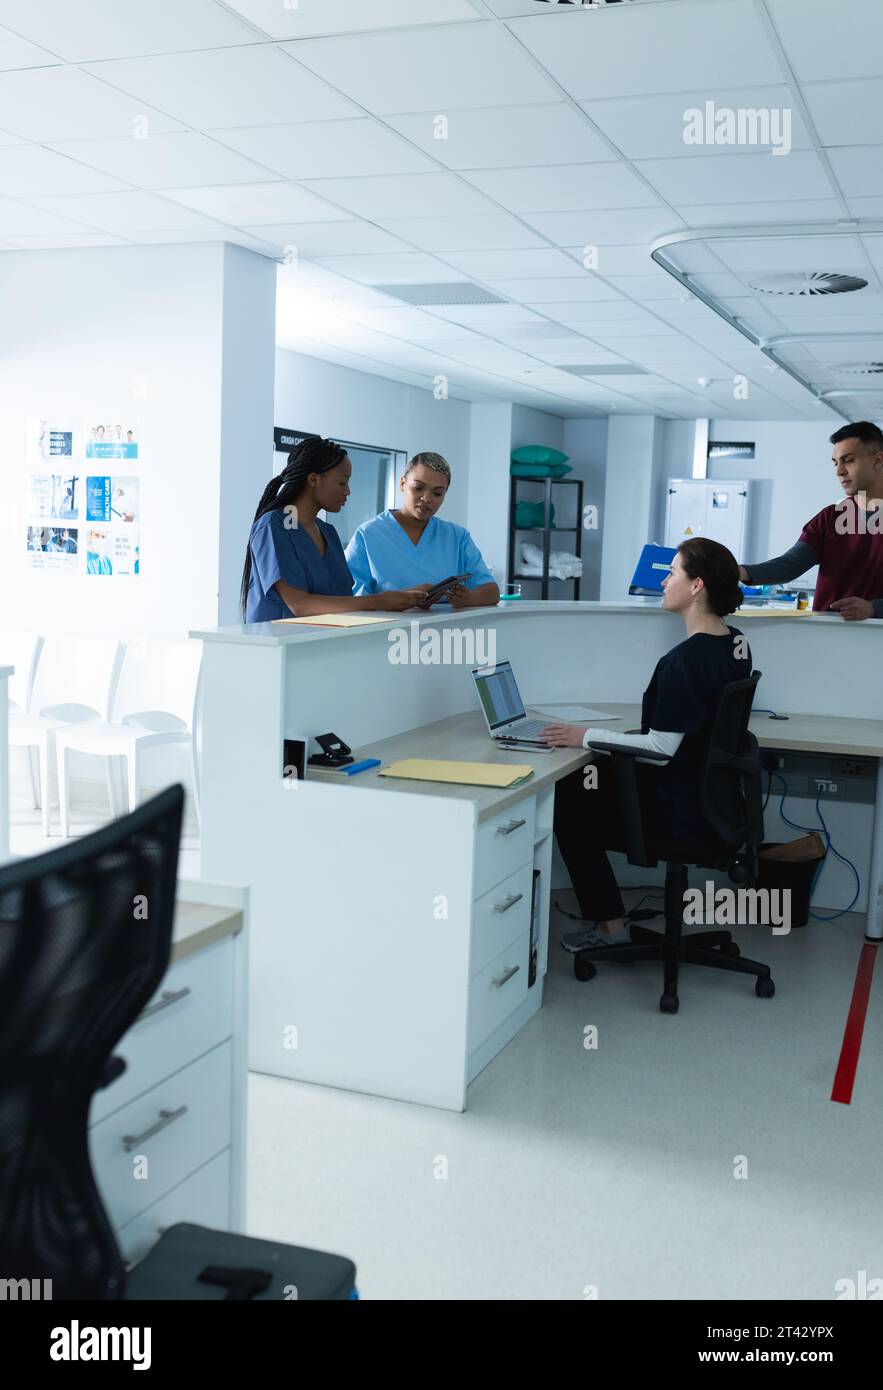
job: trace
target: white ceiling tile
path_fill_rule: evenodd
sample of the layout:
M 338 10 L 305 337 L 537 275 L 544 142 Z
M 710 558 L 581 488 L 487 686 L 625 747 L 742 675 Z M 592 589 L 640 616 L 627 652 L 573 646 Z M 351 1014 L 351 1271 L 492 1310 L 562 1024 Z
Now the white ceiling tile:
M 125 188 L 125 184 L 63 155 L 33 144 L 20 144 L 0 148 L 0 186 L 6 196 L 24 198 L 51 193 L 94 194 Z
M 606 341 L 613 341 L 619 339 L 632 339 L 636 336 L 672 339 L 679 336 L 677 328 L 648 314 L 645 318 L 633 321 L 609 320 L 600 315 L 598 319 L 584 323 L 584 335 Z
M 494 324 L 539 321 L 541 316 L 516 303 L 451 306 L 434 306 L 433 311 L 436 316 L 479 329 L 486 324 Z
M 774 23 L 797 77 L 802 81 L 823 80 L 833 75 L 846 79 L 878 76 L 880 69 L 880 0 L 838 0 L 835 11 L 828 0 L 767 0 Z
M 522 303 L 551 304 L 557 302 L 616 300 L 621 298 L 619 291 L 589 273 L 584 273 L 579 277 L 566 277 L 547 279 L 519 279 L 502 281 L 494 280 L 488 282 L 495 292 Z
M 645 319 L 647 311 L 642 305 L 622 299 L 611 301 L 573 301 L 557 302 L 543 306 L 544 310 L 556 320 L 576 324 L 581 332 L 588 332 L 593 319 L 603 320 L 634 321 Z
M 253 233 L 280 247 L 294 247 L 298 255 L 314 258 L 326 256 L 371 255 L 393 252 L 407 252 L 411 249 L 406 243 L 382 229 L 362 221 L 352 220 L 333 222 L 268 224 L 252 226 Z
M 679 213 L 691 228 L 718 226 L 786 223 L 824 221 L 836 221 L 843 216 L 839 201 L 833 197 L 821 199 L 753 202 L 745 201 L 737 203 L 713 204 L 676 205 Z
M 796 198 L 823 198 L 832 191 L 819 157 L 812 151 L 798 151 L 786 156 L 777 156 L 769 152 L 733 153 L 726 155 L 704 155 L 699 158 L 638 161 L 635 166 L 664 198 L 675 205 L 701 203 L 703 199 L 732 202 L 740 200 L 780 200 L 791 195 Z
M 694 90 L 699 72 L 710 91 L 748 85 L 780 83 L 784 78 L 772 48 L 759 21 L 752 0 L 683 0 L 677 4 L 628 8 L 612 15 L 568 13 L 551 22 L 544 16 L 513 21 L 512 30 L 566 90 L 579 100 L 610 96 Z
M 350 102 L 310 74 L 292 64 L 285 54 L 273 48 L 257 45 L 107 62 L 84 69 L 121 91 L 199 129 L 253 126 L 304 120 L 329 120 L 359 115 Z
M 219 131 L 217 137 L 222 143 L 275 171 L 284 178 L 301 179 L 427 172 L 435 171 L 433 162 L 374 119 L 365 118 L 345 121 L 307 121 L 291 124 L 252 127 Z
M 127 232 L 128 239 L 137 244 L 226 243 L 240 246 L 273 259 L 278 259 L 278 249 L 263 240 L 227 227 L 216 226 L 213 232 L 209 227 L 198 230 L 179 230 L 140 229 Z
M 492 326 L 485 330 L 488 336 L 502 342 L 530 342 L 532 352 L 534 343 L 546 340 L 578 342 L 581 336 L 577 331 L 545 317 L 539 322 L 526 322 L 513 324 Z
M 827 154 L 841 190 L 847 198 L 865 195 L 877 185 L 883 152 L 883 144 L 868 146 L 854 146 L 829 149 Z
M 167 134 L 153 134 L 144 139 L 127 138 L 57 142 L 52 147 L 59 153 L 142 188 L 181 187 L 274 181 L 276 175 L 200 133 L 192 132 L 175 132 Z
M 380 224 L 390 233 L 427 251 L 440 252 L 482 250 L 488 249 L 499 250 L 539 247 L 544 245 L 541 237 L 524 226 L 516 218 L 501 213 L 480 216 L 458 217 L 380 219 Z
M 480 280 L 523 279 L 572 276 L 581 270 L 580 264 L 559 250 L 544 249 L 449 252 L 444 259 L 470 276 Z
M 615 155 L 573 108 L 562 102 L 548 105 L 514 106 L 444 111 L 423 110 L 416 113 L 391 117 L 388 122 L 434 158 L 453 169 L 498 168 L 538 164 L 569 164 L 614 161 Z M 439 123 L 438 114 L 444 114 L 445 125 Z
M 259 37 L 251 28 L 212 0 L 188 0 L 183 6 L 179 0 L 64 0 L 0 0 L 0 23 L 73 63 L 145 54 L 253 43 Z
M 776 143 L 792 149 L 811 147 L 810 137 L 794 104 L 787 86 L 727 90 L 712 97 L 707 87 L 686 92 L 585 102 L 581 106 L 597 125 L 629 159 L 694 158 L 711 153 L 725 154 L 745 149 L 744 145 L 714 145 L 716 119 L 722 111 L 762 113 L 746 119 L 746 134 L 766 137 L 765 149 Z M 697 110 L 702 112 L 704 130 L 712 145 L 686 143 L 685 135 L 691 127 Z M 707 102 L 712 102 L 711 120 L 707 118 Z
M 586 245 L 636 245 L 647 246 L 659 237 L 685 230 L 686 224 L 668 209 L 649 209 L 632 208 L 612 211 L 528 212 L 522 214 L 525 221 L 543 235 L 561 246 Z
M 593 248 L 592 268 L 603 277 L 647 273 L 651 273 L 654 267 L 648 246 L 620 246 L 606 245 Z M 580 260 L 584 257 L 585 247 L 574 246 L 567 248 L 573 256 Z
M 227 0 L 228 6 L 274 38 L 290 39 L 334 35 L 365 30 L 374 30 L 477 19 L 476 12 L 468 0 L 432 0 L 432 5 L 422 9 L 411 0 L 370 0 L 370 9 L 364 0 L 303 0 L 299 3 L 284 5 L 280 0 Z
M 679 299 L 684 293 L 684 287 L 669 274 L 656 267 L 650 262 L 654 272 L 642 275 L 614 276 L 610 277 L 611 283 L 623 294 L 641 303 L 650 298 L 663 299 Z
M 597 209 L 616 209 L 657 206 L 660 201 L 629 168 L 618 164 L 575 165 L 464 172 L 463 177 L 504 206 L 515 212 L 543 212 Z
M 0 74 L 0 127 L 37 143 L 119 136 L 132 138 L 146 118 L 151 133 L 181 129 L 179 123 L 158 111 L 148 102 L 135 100 L 117 91 L 86 72 L 71 67 L 50 67 Z
M 883 217 L 883 195 L 870 195 L 847 198 L 850 215 L 856 218 L 878 219 Z
M 459 108 L 550 103 L 559 96 L 554 87 L 504 31 L 490 22 L 434 27 L 423 31 L 409 29 L 344 38 L 317 39 L 282 45 L 296 60 L 344 91 L 368 110 L 380 114 L 428 111 L 443 114 Z
M 883 77 L 865 80 L 835 81 L 806 84 L 804 94 L 819 137 L 824 146 L 879 145 L 883 136 Z M 868 176 L 879 169 L 879 150 L 872 166 L 869 161 Z M 883 42 L 883 22 L 880 28 L 880 41 Z M 835 70 L 839 73 L 839 63 Z
M 104 231 L 125 233 L 141 230 L 163 230 L 208 228 L 218 232 L 223 229 L 199 213 L 149 193 L 125 191 L 91 196 L 44 197 L 32 199 L 33 205 Z
M 363 178 L 324 179 L 303 181 L 305 187 L 360 216 L 373 220 L 411 216 L 417 212 L 428 217 L 482 214 L 496 211 L 485 198 L 450 173 L 415 175 L 394 175 Z
M 0 130 L 0 147 L 2 147 L 28 143 L 20 137 L 5 131 Z
M 75 249 L 79 248 L 120 246 L 132 244 L 125 239 L 101 232 L 81 232 L 64 234 L 17 237 L 11 243 L 16 249 L 33 250 Z
M 365 255 L 317 257 L 317 263 L 337 273 L 364 283 L 377 285 L 396 284 L 458 283 L 464 278 L 457 270 L 424 253 L 406 252 L 398 254 Z
M 80 234 L 87 230 L 83 225 L 39 208 L 27 205 L 12 199 L 0 197 L 0 237 L 15 238 L 22 236 Z
M 37 46 L 18 34 L 4 28 L 0 30 L 0 72 L 16 69 L 23 69 L 59 63 L 59 57 L 54 53 Z M 4 17 L 4 6 L 0 4 L 0 23 Z M 29 9 L 34 10 L 32 4 Z
M 322 222 L 347 219 L 348 215 L 307 191 L 287 182 L 275 182 L 223 187 L 208 187 L 176 188 L 168 190 L 168 196 L 174 201 L 235 226 L 251 226 L 289 221 L 309 221 Z

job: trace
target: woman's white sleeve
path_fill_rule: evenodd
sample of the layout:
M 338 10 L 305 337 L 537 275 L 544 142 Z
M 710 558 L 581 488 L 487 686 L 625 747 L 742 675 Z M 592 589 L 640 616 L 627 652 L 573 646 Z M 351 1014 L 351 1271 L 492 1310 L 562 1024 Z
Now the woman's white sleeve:
M 684 736 L 682 732 L 661 731 L 652 729 L 646 734 L 630 734 L 596 728 L 588 728 L 583 736 L 583 747 L 588 748 L 592 742 L 605 742 L 631 748 L 640 749 L 666 755 L 669 759 L 673 757 L 679 748 Z M 664 764 L 652 764 L 660 767 Z

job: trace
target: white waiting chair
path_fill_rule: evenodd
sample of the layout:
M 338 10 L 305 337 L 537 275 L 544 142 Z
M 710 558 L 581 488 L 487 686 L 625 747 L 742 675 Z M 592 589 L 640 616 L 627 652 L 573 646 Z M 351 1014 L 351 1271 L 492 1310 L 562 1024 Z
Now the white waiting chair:
M 119 814 L 114 777 L 114 760 L 122 757 L 126 761 L 127 810 L 134 810 L 138 800 L 143 756 L 147 750 L 176 744 L 187 745 L 195 805 L 198 819 L 198 786 L 194 738 L 196 705 L 202 650 L 199 642 L 184 642 L 139 640 L 126 649 L 110 721 L 66 727 L 55 734 L 62 836 L 69 835 L 70 788 L 68 754 L 74 752 L 105 757 L 111 814 Z
M 3 632 L 0 636 L 0 666 L 13 666 L 15 671 L 8 681 L 9 711 L 10 716 L 28 714 L 30 710 L 34 677 L 42 639 L 37 633 Z M 35 749 L 26 747 L 24 751 L 27 758 L 31 790 L 31 802 L 33 809 L 39 806 L 39 782 L 35 760 Z
M 43 834 L 48 837 L 51 832 L 50 771 L 55 759 L 55 741 L 58 731 L 69 725 L 107 720 L 112 703 L 119 666 L 120 643 L 115 639 L 94 637 L 51 636 L 43 639 L 37 659 L 29 705 L 25 712 L 13 711 L 9 723 L 9 747 L 21 747 L 37 758 Z

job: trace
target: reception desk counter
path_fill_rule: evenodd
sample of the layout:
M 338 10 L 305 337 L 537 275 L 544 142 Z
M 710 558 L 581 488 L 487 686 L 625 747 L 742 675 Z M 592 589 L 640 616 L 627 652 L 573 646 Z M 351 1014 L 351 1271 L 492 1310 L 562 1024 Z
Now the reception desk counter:
M 527 704 L 573 703 L 636 706 L 659 657 L 684 637 L 681 620 L 652 605 L 519 602 L 493 609 L 390 615 L 388 622 L 347 629 L 268 624 L 193 632 L 204 641 L 202 752 L 202 873 L 207 878 L 248 883 L 251 889 L 250 1064 L 254 1070 L 455 1109 L 465 1108 L 468 1083 L 540 1008 L 547 955 L 554 783 L 587 759 L 582 750 L 502 754 L 484 737 L 469 667 L 490 660 L 510 660 Z M 830 751 L 873 759 L 875 808 L 868 805 L 868 936 L 883 936 L 883 621 L 847 623 L 834 616 L 761 612 L 742 612 L 728 621 L 745 631 L 762 677 L 755 706 L 792 715 L 789 724 L 758 716 L 753 725 L 765 746 Z M 358 753 L 378 745 L 377 756 L 475 757 L 532 764 L 535 775 L 509 791 L 378 780 L 375 773 L 340 779 L 286 777 L 285 743 L 334 731 Z

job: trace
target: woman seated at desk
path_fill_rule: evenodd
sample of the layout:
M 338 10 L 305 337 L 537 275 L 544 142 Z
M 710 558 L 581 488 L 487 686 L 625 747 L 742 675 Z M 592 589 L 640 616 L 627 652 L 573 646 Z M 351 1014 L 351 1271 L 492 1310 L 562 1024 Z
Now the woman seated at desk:
M 309 436 L 291 451 L 286 468 L 267 484 L 255 514 L 243 571 L 240 600 L 244 622 L 252 623 L 336 612 L 369 610 L 400 611 L 421 605 L 421 593 L 387 590 L 380 596 L 353 597 L 353 582 L 339 537 L 334 527 L 318 518 L 319 510 L 336 513 L 347 503 L 352 465 L 344 449 L 332 440 Z
M 699 779 L 711 720 L 724 685 L 751 675 L 751 651 L 742 633 L 723 622 L 742 602 L 736 558 L 722 545 L 706 538 L 693 538 L 680 544 L 664 583 L 663 609 L 680 614 L 688 636 L 659 660 L 643 698 L 641 734 L 629 734 L 565 724 L 548 726 L 540 735 L 553 747 L 588 747 L 593 742 L 609 742 L 668 755 L 668 763 L 638 763 L 636 769 L 644 823 L 649 835 L 664 839 L 703 840 Z M 557 783 L 554 824 L 559 849 L 572 880 L 586 928 L 561 938 L 568 950 L 629 943 L 623 901 L 605 851 L 625 849 L 618 803 L 602 756 L 599 760 L 597 787 L 586 789 L 583 768 Z
M 412 458 L 400 480 L 401 504 L 360 526 L 347 546 L 346 557 L 355 580 L 355 594 L 374 595 L 389 589 L 427 589 L 452 575 L 469 574 L 469 580 L 449 591 L 448 600 L 454 608 L 497 605 L 501 593 L 468 530 L 437 518 L 452 480 L 450 466 L 440 454 L 420 452 Z

